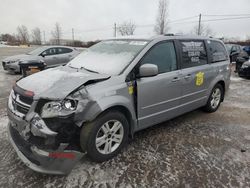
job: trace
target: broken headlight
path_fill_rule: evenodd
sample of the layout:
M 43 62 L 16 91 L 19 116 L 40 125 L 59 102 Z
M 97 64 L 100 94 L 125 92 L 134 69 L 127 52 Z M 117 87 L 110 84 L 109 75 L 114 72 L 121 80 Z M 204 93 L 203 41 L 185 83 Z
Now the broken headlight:
M 60 116 L 66 116 L 71 114 L 75 111 L 77 107 L 77 103 L 79 103 L 75 100 L 70 99 L 66 99 L 62 101 L 55 101 L 49 102 L 44 105 L 42 109 L 41 116 L 43 118 L 48 118 Z

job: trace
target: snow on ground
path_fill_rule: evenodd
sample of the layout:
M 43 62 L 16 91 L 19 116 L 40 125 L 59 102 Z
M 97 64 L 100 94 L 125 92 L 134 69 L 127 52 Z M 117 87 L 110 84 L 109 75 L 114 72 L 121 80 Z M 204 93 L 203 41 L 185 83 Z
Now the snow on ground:
M 0 114 L 0 135 L 1 135 L 6 132 L 7 124 L 8 124 L 8 120 L 7 116 L 1 116 Z
M 230 79 L 232 81 L 243 81 L 244 79 L 239 77 L 231 76 Z

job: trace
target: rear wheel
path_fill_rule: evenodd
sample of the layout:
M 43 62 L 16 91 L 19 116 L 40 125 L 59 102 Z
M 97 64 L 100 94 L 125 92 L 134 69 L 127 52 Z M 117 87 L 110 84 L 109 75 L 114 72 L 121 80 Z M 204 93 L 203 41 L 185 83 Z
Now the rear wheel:
M 108 111 L 93 121 L 83 126 L 80 135 L 80 143 L 82 150 L 86 151 L 91 160 L 98 162 L 102 162 L 112 158 L 119 153 L 121 149 L 125 146 L 128 140 L 128 126 L 129 128 L 128 122 L 125 116 L 121 113 L 117 111 Z
M 220 104 L 222 101 L 224 95 L 224 91 L 222 86 L 220 85 L 222 84 L 216 84 L 213 89 L 210 95 L 206 105 L 204 108 L 205 111 L 208 112 L 214 112 L 219 108 Z

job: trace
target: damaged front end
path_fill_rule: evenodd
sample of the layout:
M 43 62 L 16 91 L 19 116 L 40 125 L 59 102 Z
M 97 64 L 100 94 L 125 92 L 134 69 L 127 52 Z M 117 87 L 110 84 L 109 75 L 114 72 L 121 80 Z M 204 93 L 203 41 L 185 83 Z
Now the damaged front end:
M 64 100 L 52 100 L 40 98 L 35 100 L 32 92 L 23 89 L 16 85 L 11 92 L 8 103 L 8 115 L 9 119 L 8 132 L 10 140 L 18 155 L 27 166 L 36 171 L 49 174 L 68 174 L 79 160 L 85 155 L 80 146 L 80 132 L 81 126 L 84 121 L 83 118 L 84 112 L 93 102 L 86 98 L 87 94 L 84 87 L 77 88 L 77 90 L 68 95 Z

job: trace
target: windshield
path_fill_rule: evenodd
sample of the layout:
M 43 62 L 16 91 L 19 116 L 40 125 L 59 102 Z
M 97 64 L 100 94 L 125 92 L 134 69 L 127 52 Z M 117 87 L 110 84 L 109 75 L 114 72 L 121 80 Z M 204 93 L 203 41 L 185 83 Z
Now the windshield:
M 43 47 L 39 47 L 41 48 L 36 48 L 36 49 L 31 51 L 26 54 L 30 55 L 38 55 L 46 49 Z
M 229 54 L 231 51 L 231 49 L 233 45 L 231 44 L 225 44 L 226 48 Z
M 91 47 L 87 50 L 83 52 L 70 62 L 69 62 L 68 66 L 76 68 L 81 68 L 93 72 L 112 75 L 116 75 L 120 74 L 123 70 L 133 59 L 144 47 L 148 41 L 140 40 L 108 40 L 99 43 Z

